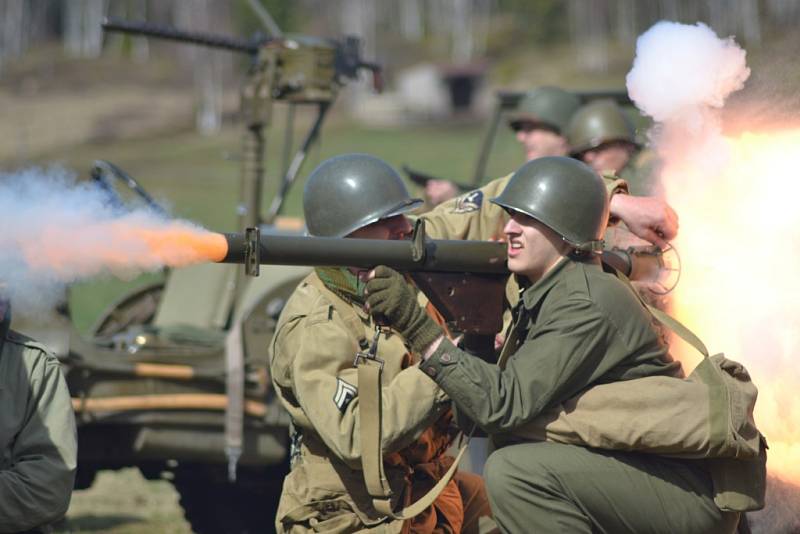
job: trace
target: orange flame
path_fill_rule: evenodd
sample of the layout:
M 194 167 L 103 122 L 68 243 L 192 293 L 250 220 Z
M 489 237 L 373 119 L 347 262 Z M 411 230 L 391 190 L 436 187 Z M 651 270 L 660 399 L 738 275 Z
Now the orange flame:
M 72 280 L 95 275 L 107 271 L 120 276 L 163 267 L 181 267 L 197 263 L 221 261 L 227 253 L 227 241 L 223 235 L 208 231 L 184 221 L 156 221 L 135 214 L 110 221 L 92 222 L 75 227 L 45 226 L 36 242 L 24 243 L 20 245 L 29 268 L 35 271 L 50 273 L 63 280 Z
M 769 441 L 769 469 L 772 474 L 794 483 L 800 483 L 800 369 L 796 359 L 800 354 L 800 176 L 797 157 L 800 146 L 800 128 L 766 133 L 747 133 L 731 138 L 722 138 L 722 145 L 728 152 L 728 160 L 711 172 L 698 170 L 697 160 L 680 162 L 670 161 L 667 153 L 663 181 L 670 202 L 680 214 L 682 231 L 676 243 L 683 260 L 682 279 L 676 290 L 673 312 L 702 338 L 711 352 L 722 352 L 747 366 L 759 390 L 755 416 L 758 425 Z M 673 349 L 689 373 L 700 356 L 679 341 Z

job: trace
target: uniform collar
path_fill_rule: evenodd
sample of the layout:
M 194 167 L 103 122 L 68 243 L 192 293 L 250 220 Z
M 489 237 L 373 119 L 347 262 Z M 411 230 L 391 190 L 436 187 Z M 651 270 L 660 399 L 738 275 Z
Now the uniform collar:
M 567 270 L 567 265 L 573 262 L 568 257 L 564 257 L 539 280 L 524 291 L 522 295 L 522 304 L 528 310 L 535 308 L 553 286 L 555 286 L 562 277 L 564 272 Z
M 577 260 L 570 257 L 564 257 L 542 278 L 522 293 L 522 303 L 527 310 L 530 310 L 537 306 L 550 290 L 570 272 L 582 265 L 591 264 L 600 265 L 600 258 L 594 254 L 590 258 Z

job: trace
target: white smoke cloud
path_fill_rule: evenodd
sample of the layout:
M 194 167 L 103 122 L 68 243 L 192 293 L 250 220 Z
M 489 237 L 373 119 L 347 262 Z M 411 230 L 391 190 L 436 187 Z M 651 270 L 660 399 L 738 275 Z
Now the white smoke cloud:
M 769 473 L 796 485 L 783 493 L 791 504 L 783 508 L 768 500 L 766 510 L 758 515 L 756 532 L 796 532 L 800 473 L 800 403 L 795 392 L 800 386 L 800 371 L 795 363 L 800 347 L 800 281 L 797 277 L 800 267 L 800 214 L 795 205 L 800 193 L 800 181 L 796 179 L 796 155 L 800 140 L 800 129 L 791 124 L 769 131 L 756 131 L 744 122 L 735 137 L 722 135 L 721 110 L 730 94 L 742 88 L 751 73 L 745 62 L 746 53 L 730 38 L 719 38 L 706 26 L 659 22 L 638 39 L 633 67 L 627 78 L 628 92 L 638 108 L 656 121 L 649 138 L 661 161 L 661 184 L 668 200 L 680 215 L 681 229 L 675 244 L 681 253 L 683 273 L 673 296 L 673 312 L 702 338 L 712 352 L 721 352 L 746 365 L 760 391 L 754 418 L 770 442 Z M 690 351 L 682 354 L 679 342 L 671 347 L 691 369 L 697 355 Z M 759 104 L 770 106 L 768 94 Z
M 639 109 L 659 123 L 680 120 L 692 125 L 703 119 L 709 108 L 721 108 L 731 93 L 742 88 L 751 71 L 746 65 L 746 52 L 735 43 L 732 37 L 721 39 L 705 24 L 687 25 L 674 22 L 660 21 L 637 39 L 636 54 L 632 69 L 626 78 L 628 93 Z
M 74 175 L 62 169 L 48 169 L 30 169 L 0 175 L 0 283 L 6 296 L 10 298 L 15 314 L 34 315 L 48 311 L 63 298 L 65 289 L 68 284 L 100 275 L 112 274 L 118 277 L 129 278 L 142 272 L 156 270 L 168 263 L 189 263 L 167 256 L 164 252 L 152 253 L 152 239 L 146 232 L 174 228 L 191 231 L 201 230 L 190 223 L 169 220 L 147 208 L 125 206 L 94 182 L 78 182 Z

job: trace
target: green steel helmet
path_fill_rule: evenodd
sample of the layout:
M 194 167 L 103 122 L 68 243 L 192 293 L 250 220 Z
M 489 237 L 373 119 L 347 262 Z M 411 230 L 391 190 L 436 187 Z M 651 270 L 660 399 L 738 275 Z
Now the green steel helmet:
M 603 246 L 603 237 L 609 216 L 609 201 L 606 187 L 601 177 L 589 166 L 571 157 L 539 157 L 525 164 L 516 171 L 500 195 L 490 201 L 509 211 L 521 212 L 537 220 L 557 233 L 570 245 L 580 251 L 600 252 Z
M 628 142 L 637 147 L 634 128 L 630 121 L 620 106 L 612 100 L 603 99 L 591 102 L 580 108 L 573 116 L 566 131 L 566 136 L 570 145 L 572 156 L 577 155 L 610 142 Z
M 343 237 L 358 229 L 382 219 L 409 212 L 422 204 L 422 200 L 411 197 L 402 179 L 395 169 L 379 158 L 365 154 L 345 154 L 325 160 L 310 174 L 305 186 L 303 198 L 304 215 L 308 232 L 311 236 L 328 237 Z
M 510 116 L 509 126 L 513 129 L 518 129 L 523 122 L 533 122 L 564 136 L 571 117 L 580 106 L 581 102 L 579 97 L 560 88 L 543 86 L 526 93 L 519 103 L 516 109 Z

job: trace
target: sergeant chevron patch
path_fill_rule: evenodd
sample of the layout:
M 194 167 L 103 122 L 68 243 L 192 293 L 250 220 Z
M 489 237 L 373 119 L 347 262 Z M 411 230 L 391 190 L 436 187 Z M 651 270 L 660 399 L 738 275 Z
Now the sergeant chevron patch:
M 340 412 L 344 412 L 349 404 L 357 395 L 357 388 L 341 379 L 342 378 L 337 378 L 337 388 L 333 400 Z

